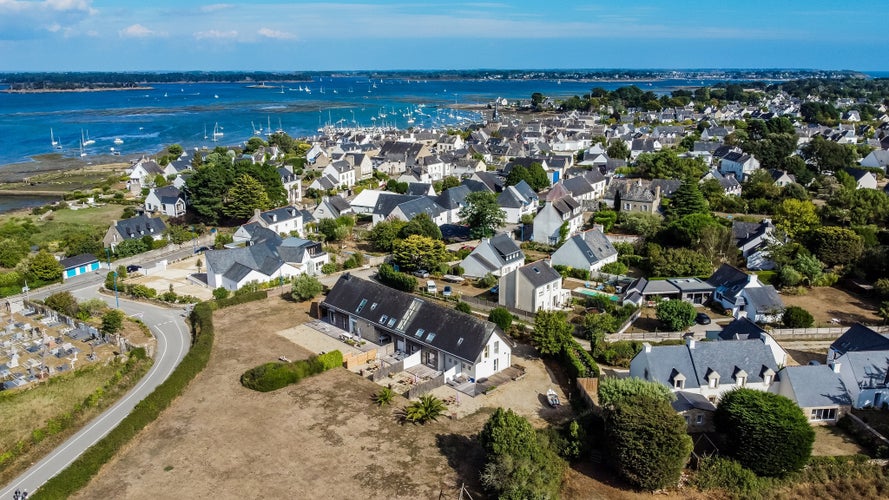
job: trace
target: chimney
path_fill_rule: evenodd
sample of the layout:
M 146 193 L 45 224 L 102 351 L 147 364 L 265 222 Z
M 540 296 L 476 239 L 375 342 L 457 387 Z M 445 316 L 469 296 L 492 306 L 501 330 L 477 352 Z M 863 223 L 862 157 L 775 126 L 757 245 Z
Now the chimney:
M 691 349 L 695 349 L 696 343 L 695 339 L 691 336 L 687 337 L 686 338 L 686 343 L 688 348 Z
M 840 373 L 841 363 L 835 361 L 829 364 L 833 372 L 838 374 Z
M 647 342 L 644 342 L 643 345 L 643 351 L 646 353 L 650 353 L 652 348 L 651 344 Z
M 655 199 L 659 199 L 661 195 L 661 188 L 658 184 L 658 186 L 655 186 L 655 192 L 654 190 Z
M 259 217 L 261 213 L 261 210 L 257 208 L 255 209 L 254 210 L 254 217 Z

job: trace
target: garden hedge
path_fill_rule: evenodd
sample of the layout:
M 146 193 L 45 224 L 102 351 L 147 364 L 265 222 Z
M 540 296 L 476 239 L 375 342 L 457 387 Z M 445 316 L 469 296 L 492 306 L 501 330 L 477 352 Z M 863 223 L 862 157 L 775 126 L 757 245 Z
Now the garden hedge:
M 261 392 L 268 392 L 279 389 L 298 382 L 305 378 L 321 373 L 335 367 L 342 366 L 343 358 L 341 351 L 336 350 L 306 359 L 287 363 L 283 362 L 269 362 L 250 369 L 242 375 L 240 380 L 243 386 Z

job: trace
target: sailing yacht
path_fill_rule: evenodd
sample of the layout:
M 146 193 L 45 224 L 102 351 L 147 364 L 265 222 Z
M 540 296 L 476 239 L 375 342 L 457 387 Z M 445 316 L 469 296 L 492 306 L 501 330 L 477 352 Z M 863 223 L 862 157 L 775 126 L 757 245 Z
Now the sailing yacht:
M 55 139 L 53 134 L 53 130 L 51 127 L 51 144 L 54 150 L 55 149 L 61 149 L 62 147 L 60 143 L 57 139 Z
M 89 134 L 87 129 L 86 138 L 86 140 L 82 142 L 84 146 L 89 146 L 95 144 L 95 140 L 93 140 L 89 139 Z
M 82 134 L 80 145 L 80 155 L 81 157 L 85 157 L 87 155 L 83 148 L 84 148 L 84 146 L 83 131 Z
M 225 134 L 222 131 L 222 127 L 218 127 L 218 122 L 214 124 L 213 139 L 214 142 L 219 141 L 217 140 Z
M 113 140 L 113 143 L 118 145 L 123 144 L 124 140 L 118 137 Z

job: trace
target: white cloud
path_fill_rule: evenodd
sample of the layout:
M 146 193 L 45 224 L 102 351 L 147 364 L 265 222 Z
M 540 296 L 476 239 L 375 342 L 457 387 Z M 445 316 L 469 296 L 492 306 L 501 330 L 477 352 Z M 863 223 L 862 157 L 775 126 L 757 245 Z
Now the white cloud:
M 264 27 L 258 30 L 258 34 L 264 37 L 275 39 L 286 40 L 291 40 L 296 38 L 296 35 L 289 33 L 271 29 Z
M 58 33 L 74 27 L 98 12 L 91 5 L 91 0 L 49 0 L 35 1 L 13 0 L 0 0 L 0 40 L 29 39 L 44 36 L 48 33 Z
M 231 40 L 237 38 L 238 34 L 236 30 L 225 31 L 215 30 L 210 30 L 208 31 L 196 32 L 193 34 L 195 38 L 200 40 L 207 39 L 227 40 Z
M 199 10 L 204 13 L 211 13 L 231 9 L 236 6 L 232 4 L 219 3 L 221 4 L 213 4 L 201 6 Z
M 146 38 L 153 37 L 160 34 L 140 24 L 134 24 L 119 31 L 119 35 L 124 38 Z

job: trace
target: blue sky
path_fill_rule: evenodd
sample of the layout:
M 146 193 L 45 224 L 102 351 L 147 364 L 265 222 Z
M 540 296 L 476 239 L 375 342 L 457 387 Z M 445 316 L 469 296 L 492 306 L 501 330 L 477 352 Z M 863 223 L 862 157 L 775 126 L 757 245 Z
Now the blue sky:
M 391 1 L 313 2 L 265 0 L 219 3 L 191 0 L 0 0 L 0 71 L 259 70 L 464 69 L 483 68 L 795 68 L 889 70 L 889 39 L 886 35 L 886 1 L 866 0 L 853 2 L 777 0 L 742 0 L 729 5 L 719 2 L 637 0 L 633 2 L 608 1 L 416 2 Z

